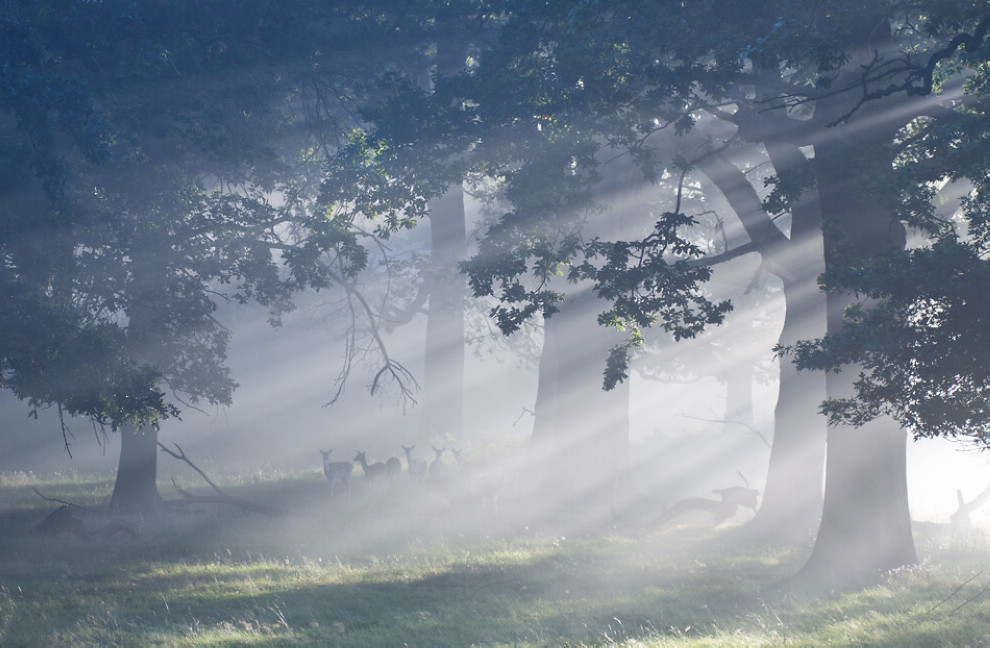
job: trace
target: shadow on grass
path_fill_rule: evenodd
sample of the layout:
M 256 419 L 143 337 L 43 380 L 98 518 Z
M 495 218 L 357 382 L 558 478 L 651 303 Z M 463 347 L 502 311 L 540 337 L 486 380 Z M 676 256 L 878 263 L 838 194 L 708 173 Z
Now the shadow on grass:
M 199 566 L 139 578 L 139 590 L 164 593 L 172 620 L 186 625 L 192 618 L 207 626 L 217 627 L 245 619 L 267 618 L 299 637 L 356 645 L 513 645 L 518 644 L 595 645 L 611 641 L 652 639 L 673 633 L 709 634 L 718 630 L 719 616 L 757 614 L 764 606 L 750 579 L 754 574 L 725 580 L 730 568 L 711 571 L 698 568 L 694 573 L 672 572 L 635 561 L 617 559 L 602 547 L 591 548 L 581 543 L 574 547 L 533 548 L 537 555 L 526 552 L 493 557 L 482 549 L 476 559 L 463 554 L 452 562 L 405 562 L 401 558 L 364 567 L 268 566 L 257 570 L 242 564 Z
M 875 645 L 898 646 L 987 645 L 989 606 L 979 596 L 980 578 L 957 590 L 973 563 L 954 570 L 915 570 L 893 576 L 886 586 L 812 601 L 783 598 L 769 587 L 798 568 L 804 552 L 745 543 L 729 531 L 624 529 L 601 521 L 543 517 L 509 506 L 496 517 L 469 503 L 460 507 L 416 496 L 372 499 L 357 489 L 354 497 L 330 500 L 320 475 L 275 482 L 230 485 L 231 494 L 287 504 L 285 516 L 267 517 L 212 507 L 146 522 L 138 540 L 106 542 L 94 539 L 32 537 L 27 531 L 39 512 L 30 506 L 4 514 L 0 528 L 0 645 L 308 645 L 375 646 L 564 645 Z

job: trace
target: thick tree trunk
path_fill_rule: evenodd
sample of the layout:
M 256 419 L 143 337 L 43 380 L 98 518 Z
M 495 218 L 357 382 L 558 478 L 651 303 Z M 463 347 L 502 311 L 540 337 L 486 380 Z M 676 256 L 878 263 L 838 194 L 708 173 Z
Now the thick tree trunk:
M 162 329 L 165 318 L 160 311 L 166 302 L 164 283 L 168 265 L 164 260 L 166 253 L 160 250 L 163 238 L 155 235 L 154 229 L 150 228 L 137 240 L 135 257 L 132 266 L 133 278 L 132 301 L 129 305 L 128 343 L 132 357 L 151 366 L 162 366 L 166 360 L 161 358 L 163 334 Z M 121 447 L 116 480 L 110 504 L 111 510 L 149 515 L 159 512 L 162 501 L 157 489 L 158 429 L 150 425 L 138 430 L 128 423 L 120 429 Z
M 817 410 L 826 393 L 825 376 L 820 372 L 799 372 L 786 357 L 780 359 L 778 397 L 774 412 L 774 434 L 762 504 L 752 524 L 762 533 L 777 540 L 797 541 L 811 538 L 821 518 L 826 442 L 826 421 Z M 785 318 L 778 344 L 786 347 L 800 340 L 819 337 L 826 332 L 826 298 L 817 285 L 817 277 L 824 269 L 820 207 L 816 187 L 809 187 L 792 206 L 790 239 L 772 252 L 773 257 L 768 266 L 782 281 L 785 306 Z M 795 172 L 808 161 L 796 146 L 771 143 L 766 146 L 777 173 Z
M 845 587 L 872 582 L 888 570 L 917 562 L 911 529 L 906 476 L 906 433 L 885 417 L 858 428 L 830 427 L 828 432 L 825 493 L 822 520 L 811 558 L 797 577 L 820 585 Z M 891 217 L 882 193 L 869 183 L 882 183 L 890 171 L 893 156 L 890 147 L 895 128 L 861 114 L 861 121 L 870 123 L 869 129 L 840 127 L 825 141 L 816 146 L 816 167 L 824 220 L 826 262 L 829 268 L 857 264 L 904 248 L 904 227 Z M 849 396 L 857 368 L 848 366 L 842 373 L 828 375 L 827 388 L 829 397 Z M 834 293 L 828 295 L 828 331 L 833 332 L 841 330 L 843 312 L 853 296 Z
M 121 448 L 116 479 L 110 503 L 110 510 L 119 513 L 153 513 L 161 507 L 162 500 L 157 489 L 157 481 L 158 431 L 152 425 L 139 430 L 129 424 L 120 429 Z
M 843 587 L 872 583 L 885 572 L 917 562 L 911 527 L 907 490 L 906 463 L 906 434 L 891 419 L 880 419 L 858 428 L 832 427 L 828 433 L 828 457 L 826 469 L 826 485 L 822 520 L 811 557 L 798 576 L 816 584 Z M 828 376 L 830 395 L 848 388 L 848 371 Z

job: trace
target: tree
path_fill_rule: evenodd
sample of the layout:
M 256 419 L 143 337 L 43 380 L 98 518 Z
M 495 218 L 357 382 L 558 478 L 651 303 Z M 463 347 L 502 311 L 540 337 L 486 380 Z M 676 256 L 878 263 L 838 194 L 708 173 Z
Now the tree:
M 6 3 L 2 19 L 3 124 L 0 159 L 13 173 L 1 189 L 7 198 L 0 244 L 4 292 L 21 310 L 4 312 L 11 325 L 0 351 L 1 384 L 36 406 L 53 405 L 123 431 L 122 456 L 112 506 L 153 509 L 158 499 L 155 483 L 157 423 L 188 402 L 228 403 L 235 385 L 224 365 L 227 333 L 212 316 L 216 296 L 270 305 L 273 318 L 290 306 L 291 291 L 341 283 L 364 265 L 367 256 L 351 223 L 312 209 L 317 166 L 342 133 L 341 115 L 375 85 L 391 50 L 382 46 L 382 60 L 364 57 L 365 42 L 392 43 L 403 52 L 388 59 L 414 64 L 421 40 L 391 39 L 402 12 L 382 16 L 389 3 L 354 10 L 346 3 L 214 3 L 204 8 L 195 3 L 53 3 Z
M 796 363 L 807 368 L 834 370 L 856 359 L 862 366 L 852 393 L 828 400 L 824 409 L 832 422 L 859 426 L 882 416 L 892 416 L 917 437 L 949 436 L 967 438 L 979 446 L 987 446 L 986 367 L 983 340 L 986 303 L 982 293 L 986 274 L 987 191 L 986 178 L 986 70 L 977 63 L 986 57 L 984 48 L 961 57 L 970 72 L 960 110 L 914 124 L 897 166 L 898 180 L 909 186 L 922 187 L 935 204 L 946 202 L 950 217 L 933 225 L 933 242 L 879 262 L 831 271 L 824 277 L 827 289 L 854 293 L 861 299 L 846 313 L 843 331 L 795 346 Z M 946 201 L 940 194 L 963 184 L 963 201 Z M 926 201 L 907 205 L 929 216 L 932 208 Z M 985 38 L 987 20 L 973 33 Z
M 981 47 L 987 30 L 984 10 L 966 3 L 820 3 L 813 8 L 791 3 L 765 3 L 757 7 L 727 3 L 566 3 L 514 5 L 495 47 L 484 54 L 476 70 L 437 85 L 433 103 L 420 101 L 424 114 L 401 138 L 380 137 L 379 159 L 389 163 L 389 177 L 409 180 L 410 196 L 435 194 L 451 173 L 452 159 L 504 179 L 514 207 L 488 234 L 467 269 L 477 294 L 497 293 L 504 303 L 494 314 L 507 330 L 534 313 L 552 314 L 561 298 L 551 279 L 565 267 L 570 278 L 596 280 L 596 292 L 613 303 L 600 319 L 632 332 L 627 344 L 616 346 L 606 373 L 609 386 L 624 378 L 627 353 L 637 345 L 638 328 L 658 322 L 680 337 L 718 319 L 718 308 L 692 298 L 694 282 L 704 278 L 671 261 L 669 254 L 694 252 L 676 232 L 690 222 L 677 210 L 663 216 L 652 234 L 634 242 L 585 241 L 565 220 L 584 209 L 601 161 L 595 154 L 607 147 L 625 147 L 654 178 L 662 167 L 650 147 L 650 135 L 664 129 L 690 131 L 703 111 L 735 127 L 741 140 L 777 147 L 814 147 L 804 177 L 788 178 L 789 164 L 775 162 L 779 197 L 789 206 L 815 190 L 822 214 L 826 267 L 831 276 L 851 276 L 846 270 L 887 264 L 904 246 L 902 220 L 931 229 L 930 185 L 898 186 L 892 170 L 914 141 L 910 129 L 968 111 L 967 100 L 956 102 L 961 76 L 953 74 L 963 44 L 971 54 Z M 889 422 L 876 421 L 870 429 L 830 428 L 824 513 L 814 553 L 803 573 L 816 581 L 843 584 L 869 580 L 882 571 L 914 561 L 904 475 L 904 433 Z M 844 332 L 841 315 L 853 295 L 832 291 L 828 296 L 829 334 Z M 828 375 L 828 394 L 843 399 L 851 371 Z M 444 162 L 430 178 L 409 170 L 425 168 L 440 150 Z M 533 281 L 520 279 L 533 268 Z M 977 97 L 983 88 L 969 84 Z M 951 94 L 931 95 L 941 87 Z
M 785 319 L 780 335 L 780 345 L 794 344 L 799 338 L 823 334 L 825 325 L 825 299 L 817 289 L 816 278 L 824 268 L 821 240 L 821 213 L 816 192 L 810 191 L 787 204 L 778 204 L 780 193 L 773 191 L 762 201 L 744 169 L 749 157 L 770 164 L 771 170 L 768 180 L 771 185 L 792 182 L 808 173 L 809 162 L 795 145 L 783 142 L 767 142 L 765 156 L 740 142 L 735 131 L 728 134 L 725 143 L 711 138 L 726 127 L 714 128 L 703 122 L 694 128 L 703 145 L 690 148 L 695 167 L 709 178 L 734 212 L 749 240 L 744 243 L 734 242 L 723 252 L 707 259 L 712 265 L 736 258 L 742 252 L 757 251 L 761 258 L 761 268 L 781 279 L 785 305 Z M 753 524 L 760 532 L 774 538 L 801 538 L 813 532 L 819 521 L 825 452 L 825 425 L 816 421 L 817 408 L 824 395 L 824 376 L 820 374 L 801 374 L 790 362 L 782 362 L 774 421 L 774 433 L 763 500 Z M 789 234 L 775 225 L 773 216 L 790 216 Z
M 510 333 L 531 314 L 554 315 L 563 296 L 555 284 L 559 281 L 584 281 L 594 285 L 598 266 L 615 257 L 616 275 L 625 274 L 633 290 L 614 289 L 601 282 L 593 288 L 598 293 L 613 289 L 613 297 L 623 293 L 617 307 L 598 317 L 617 326 L 629 323 L 634 304 L 647 301 L 658 304 L 668 297 L 681 302 L 666 309 L 664 325 L 676 336 L 694 335 L 706 321 L 718 320 L 727 307 L 710 303 L 696 289 L 697 282 L 707 276 L 709 269 L 665 261 L 664 252 L 671 249 L 685 259 L 700 252 L 677 235 L 678 226 L 690 224 L 690 220 L 676 214 L 641 244 L 612 244 L 595 238 L 583 244 L 580 239 L 581 224 L 593 202 L 591 188 L 597 184 L 598 174 L 574 174 L 570 161 L 576 155 L 594 155 L 594 148 L 584 139 L 600 132 L 593 123 L 579 138 L 557 129 L 552 121 L 534 123 L 527 117 L 533 136 L 528 140 L 517 135 L 517 106 L 498 106 L 490 102 L 477 102 L 480 111 L 496 110 L 491 119 L 479 120 L 471 99 L 457 93 L 459 80 L 471 80 L 485 69 L 483 57 L 480 69 L 453 79 L 438 79 L 432 95 L 413 89 L 377 110 L 370 121 L 375 126 L 340 158 L 331 178 L 352 177 L 362 191 L 354 209 L 379 216 L 388 227 L 397 227 L 427 215 L 424 209 L 428 199 L 443 194 L 450 182 L 457 182 L 468 172 L 497 176 L 515 210 L 489 231 L 471 276 L 476 295 L 493 294 L 497 279 L 483 276 L 485 269 L 524 268 L 528 258 L 542 256 L 532 286 L 512 272 L 500 272 L 500 292 L 522 306 L 498 306 L 495 313 L 503 330 Z M 477 82 L 491 96 L 522 98 L 533 103 L 521 109 L 540 113 L 539 99 L 512 87 L 513 78 L 502 77 Z M 614 386 L 626 370 L 621 359 L 638 340 L 611 345 L 608 379 Z M 475 123 L 483 123 L 487 134 L 478 140 Z M 667 281 L 655 282 L 644 275 L 663 273 Z M 573 264 L 573 252 L 583 249 L 584 260 Z M 478 146 L 482 145 L 467 157 L 460 146 Z M 541 384 L 541 404 L 546 402 L 547 387 Z M 355 192 L 337 191 L 338 201 Z M 619 270 L 619 264 L 627 262 L 634 267 Z

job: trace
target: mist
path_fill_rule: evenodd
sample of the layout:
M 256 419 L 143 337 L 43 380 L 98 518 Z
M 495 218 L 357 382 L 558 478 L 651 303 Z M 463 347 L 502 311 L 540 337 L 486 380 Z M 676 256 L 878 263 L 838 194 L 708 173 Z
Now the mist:
M 298 307 L 273 328 L 263 307 L 226 304 L 219 315 L 233 335 L 228 362 L 238 386 L 231 407 L 186 406 L 179 418 L 161 424 L 161 443 L 179 446 L 210 475 L 305 475 L 316 487 L 325 482 L 319 450 L 332 450 L 335 461 L 350 461 L 362 450 L 375 462 L 397 456 L 408 471 L 402 447 L 415 445 L 414 455 L 432 462 L 435 447 L 447 447 L 442 462 L 456 468 L 454 449 L 473 462 L 494 457 L 509 464 L 504 472 L 518 489 L 520 475 L 540 471 L 539 464 L 565 452 L 559 448 L 535 449 L 532 441 L 542 327 L 532 327 L 508 341 L 487 321 L 486 304 L 473 304 L 468 333 L 472 341 L 465 361 L 464 429 L 446 438 L 424 435 L 420 421 L 419 389 L 405 399 L 394 384 L 384 383 L 374 395 L 369 391 L 378 368 L 373 351 L 357 360 L 335 403 L 345 351 L 346 319 L 333 295 L 312 292 L 298 297 Z M 717 269 L 711 289 L 733 296 L 737 306 L 725 323 L 698 339 L 665 344 L 638 360 L 644 370 L 632 372 L 629 382 L 629 448 L 621 459 L 615 507 L 636 510 L 642 520 L 658 520 L 665 509 L 688 497 L 711 497 L 714 490 L 742 486 L 763 492 L 772 439 L 781 360 L 772 353 L 783 321 L 784 305 L 778 281 L 763 274 L 763 297 L 746 295 L 747 285 L 760 272 L 758 256 L 749 254 Z M 83 473 L 114 475 L 119 453 L 119 436 L 81 419 L 68 421 L 69 447 L 66 451 L 56 413 L 49 409 L 32 410 L 3 391 L 0 396 L 7 450 L 0 459 L 0 469 L 41 475 Z M 958 506 L 957 491 L 968 501 L 986 489 L 987 457 L 962 441 L 927 439 L 908 444 L 909 487 L 912 516 L 917 521 L 948 523 Z M 409 369 L 413 378 L 422 378 L 425 318 L 421 316 L 383 335 L 391 355 Z M 737 367 L 744 371 L 744 401 L 729 402 L 729 385 L 722 377 Z M 166 485 L 171 475 L 193 478 L 189 468 L 162 455 L 159 475 Z M 404 255 L 420 251 L 425 238 L 422 229 L 392 243 Z M 711 519 L 701 510 L 675 522 L 705 528 Z M 743 525 L 753 517 L 753 510 L 741 510 L 728 524 Z M 971 520 L 981 528 L 988 523 L 988 513 L 981 512 Z M 651 362 L 675 368 L 659 373 L 648 368 Z M 372 270 L 365 279 L 373 293 L 377 274 Z M 354 482 L 361 484 L 361 468 L 355 463 Z M 590 477 L 589 490 L 603 487 Z M 368 497 L 359 486 L 354 498 Z M 580 349 L 580 342 L 563 341 Z
M 209 3 L 6 2 L 0 25 L 0 645 L 607 645 L 973 645 L 987 640 L 990 583 L 981 575 L 990 525 L 989 236 L 987 11 L 978 3 L 752 3 L 308 1 Z

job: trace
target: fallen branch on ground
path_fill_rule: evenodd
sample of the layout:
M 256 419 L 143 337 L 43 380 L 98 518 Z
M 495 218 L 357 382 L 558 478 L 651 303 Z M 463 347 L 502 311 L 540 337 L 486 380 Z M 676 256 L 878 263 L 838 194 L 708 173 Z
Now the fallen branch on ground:
M 236 507 L 246 512 L 253 512 L 273 516 L 281 515 L 281 511 L 272 507 L 227 495 L 197 466 L 188 458 L 180 446 L 176 443 L 174 444 L 177 452 L 170 449 L 159 442 L 158 445 L 162 452 L 182 461 L 188 465 L 200 475 L 217 494 L 216 496 L 205 496 L 195 495 L 178 487 L 173 478 L 172 482 L 174 487 L 184 499 L 173 503 L 180 504 L 191 503 L 214 504 L 222 504 Z
M 46 501 L 57 503 L 67 507 L 75 508 L 85 510 L 87 507 L 73 503 L 57 498 L 46 496 L 39 491 L 36 487 L 32 487 L 32 490 L 41 498 Z

